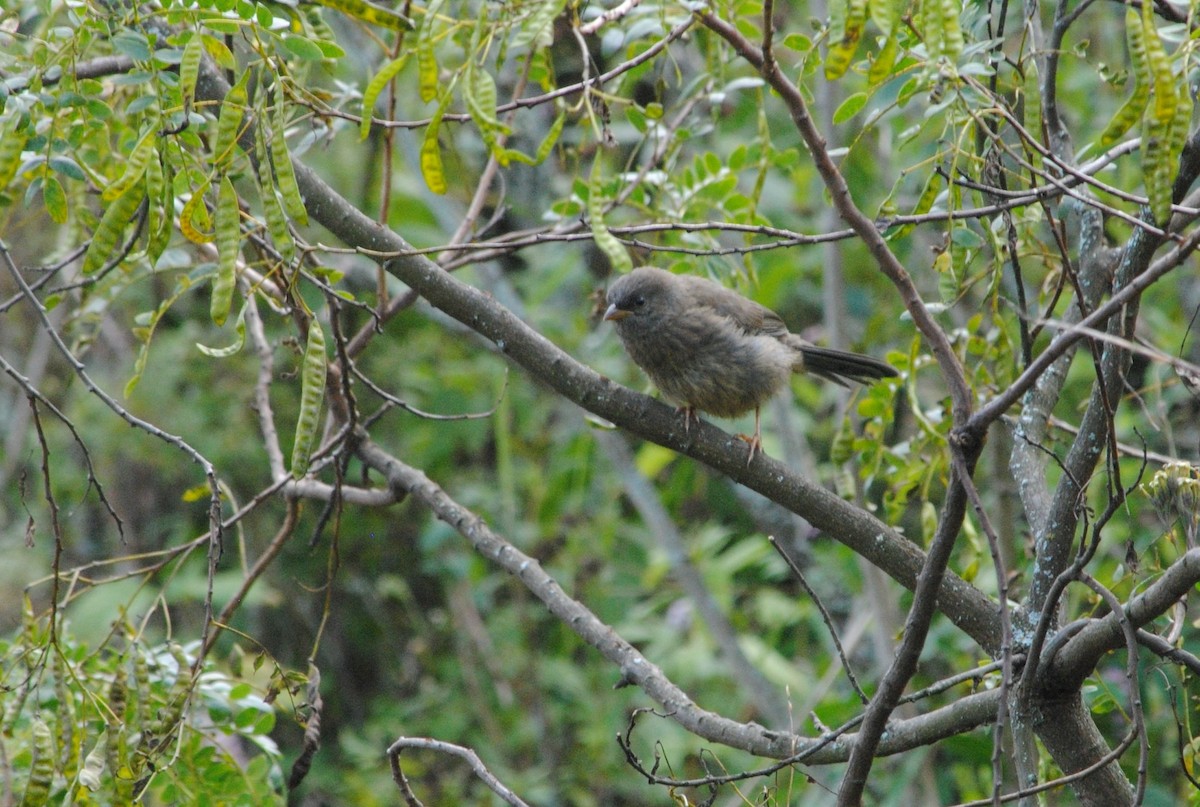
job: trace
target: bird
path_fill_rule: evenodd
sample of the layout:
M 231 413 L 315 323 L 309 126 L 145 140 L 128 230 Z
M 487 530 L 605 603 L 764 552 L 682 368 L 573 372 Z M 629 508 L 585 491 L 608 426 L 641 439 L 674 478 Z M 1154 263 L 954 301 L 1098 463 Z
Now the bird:
M 755 434 L 738 436 L 749 444 L 748 466 L 761 449 L 760 407 L 789 382 L 792 373 L 808 372 L 843 386 L 849 381 L 867 384 L 883 378 L 899 376 L 898 371 L 886 362 L 860 354 L 817 346 L 790 332 L 776 312 L 710 279 L 641 266 L 613 282 L 606 292 L 604 320 L 612 322 L 629 357 L 642 369 L 666 399 L 674 403 L 685 416 L 685 432 L 699 410 L 724 419 L 755 411 Z

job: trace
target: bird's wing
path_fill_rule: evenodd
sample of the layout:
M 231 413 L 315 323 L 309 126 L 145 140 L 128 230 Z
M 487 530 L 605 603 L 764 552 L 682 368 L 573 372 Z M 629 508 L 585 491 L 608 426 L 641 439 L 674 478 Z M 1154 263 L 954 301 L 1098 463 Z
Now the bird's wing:
M 766 307 L 742 296 L 736 292 L 707 279 L 688 275 L 680 275 L 687 283 L 692 297 L 695 302 L 712 310 L 717 314 L 730 320 L 741 330 L 750 335 L 767 335 L 781 337 L 789 333 L 787 326 L 777 314 Z

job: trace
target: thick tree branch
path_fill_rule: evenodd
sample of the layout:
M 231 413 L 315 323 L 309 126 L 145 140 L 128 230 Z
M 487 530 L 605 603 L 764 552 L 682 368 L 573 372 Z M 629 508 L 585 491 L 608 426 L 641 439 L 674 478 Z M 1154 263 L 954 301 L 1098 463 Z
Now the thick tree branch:
M 684 431 L 682 421 L 669 407 L 614 384 L 574 360 L 481 291 L 457 280 L 423 255 L 414 255 L 405 240 L 358 211 L 298 160 L 293 160 L 295 175 L 309 214 L 345 243 L 379 255 L 393 255 L 385 267 L 438 308 L 495 343 L 501 351 L 568 399 L 636 434 L 693 457 L 792 510 L 859 553 L 906 587 L 920 590 L 910 617 L 903 661 L 894 665 L 887 697 L 875 701 L 873 721 L 857 754 L 868 761 L 877 753 L 884 724 L 912 674 L 934 609 L 942 611 L 990 653 L 998 653 L 1002 639 L 996 607 L 984 594 L 944 569 L 966 507 L 960 507 L 956 518 L 943 518 L 939 556 L 932 563 L 912 544 L 877 519 L 766 456 L 747 467 L 735 439 L 707 423 Z M 775 735 L 694 709 L 656 669 L 641 687 L 671 711 L 683 710 L 678 720 L 700 736 L 769 756 L 780 756 L 796 750 L 793 738 Z M 933 322 L 902 267 L 895 263 L 894 281 L 907 281 L 916 318 L 944 342 L 946 372 L 963 386 L 955 403 L 961 417 L 968 415 L 970 404 L 962 371 L 944 334 Z M 219 102 L 225 95 L 224 81 L 216 72 L 202 69 L 196 96 Z M 871 231 L 888 257 L 896 262 L 876 230 L 845 196 L 845 202 Z M 617 659 L 627 677 L 646 669 L 641 658 L 630 666 Z M 253 133 L 248 127 L 243 139 L 250 144 Z M 571 624 L 579 616 L 559 615 Z M 621 641 L 613 634 L 608 642 Z
M 952 466 L 949 487 L 929 554 L 914 591 L 913 603 L 905 623 L 903 638 L 893 661 L 868 707 L 838 795 L 838 807 L 852 807 L 861 803 L 870 770 L 889 719 L 914 673 L 927 636 L 935 605 L 934 593 L 941 583 L 966 511 L 968 497 L 961 477 L 971 470 L 957 462 Z
M 906 621 L 904 639 L 868 710 L 839 794 L 838 805 L 859 804 L 876 748 L 888 719 L 913 674 L 935 610 L 935 599 L 965 513 L 966 496 L 955 474 L 969 471 L 982 443 L 983 430 L 973 432 L 965 430 L 973 408 L 973 398 L 962 367 L 944 330 L 934 321 L 906 269 L 895 256 L 872 221 L 855 204 L 844 178 L 831 158 L 799 88 L 780 72 L 777 64 L 727 22 L 704 10 L 696 15 L 759 72 L 784 101 L 839 214 L 860 237 L 879 266 L 899 292 L 906 307 L 940 365 L 951 395 L 953 416 L 956 432 L 950 449 L 958 456 L 936 535 L 914 591 L 916 596 Z
M 439 309 L 496 344 L 500 351 L 567 399 L 637 435 L 692 457 L 793 511 L 867 559 L 907 588 L 914 588 L 926 557 L 914 544 L 871 515 L 774 460 L 763 456 L 748 467 L 741 441 L 706 422 L 685 431 L 683 421 L 671 407 L 623 387 L 579 363 L 484 292 L 461 281 L 412 248 L 402 237 L 371 219 L 338 194 L 302 161 L 293 159 L 296 179 L 310 216 L 345 243 L 386 262 L 386 269 Z M 997 653 L 1002 642 L 995 604 L 977 588 L 948 572 L 938 593 L 938 608 L 988 653 Z M 206 61 L 197 80 L 196 98 L 220 103 L 229 89 L 224 80 Z M 241 141 L 253 155 L 253 127 L 246 126 Z
M 1051 504 L 1051 489 L 1047 475 L 1047 466 L 1050 458 L 1043 446 L 1051 416 L 1059 399 L 1075 349 L 1073 345 L 1045 368 L 1022 400 L 1021 412 L 1017 419 L 1009 467 L 1017 483 L 1025 515 L 1035 536 L 1042 534 L 1047 521 Z M 1078 263 L 1075 273 L 1084 296 L 1064 314 L 1066 321 L 1072 326 L 1097 306 L 1110 287 L 1113 271 L 1111 256 L 1103 246 L 1103 218 L 1095 208 L 1073 201 L 1069 204 L 1067 218 L 1068 226 L 1077 225 L 1080 247 Z M 1063 338 L 1066 333 L 1060 332 L 1053 336 L 1055 340 Z
M 1124 389 L 1125 375 L 1132 354 L 1120 344 L 1108 343 L 1098 364 L 1099 374 L 1077 434 L 1064 461 L 1065 471 L 1051 502 L 1046 529 L 1037 535 L 1037 558 L 1024 614 L 1031 617 L 1044 609 L 1046 597 L 1056 579 L 1069 564 L 1078 519 L 1079 507 L 1084 488 L 1109 440 L 1112 414 Z M 1130 340 L 1136 326 L 1142 292 L 1185 260 L 1200 244 L 1200 228 L 1193 231 L 1154 261 L 1153 255 L 1165 241 L 1140 228 L 1132 233 L 1113 281 L 1114 292 L 1107 302 L 1082 319 L 1076 328 L 1060 335 L 1010 388 L 977 412 L 975 418 L 985 417 L 1038 367 L 1047 368 L 1056 351 L 1064 352 L 1093 328 L 1107 327 L 1109 333 Z M 1200 129 L 1186 141 L 1173 189 L 1173 199 L 1183 199 L 1200 171 Z M 1030 385 L 1039 382 L 1036 376 L 1028 379 Z
M 1117 613 L 1111 613 L 1102 618 L 1090 621 L 1070 639 L 1053 657 L 1044 659 L 1038 676 L 1041 688 L 1056 692 L 1070 691 L 1078 688 L 1093 671 L 1103 655 L 1122 646 L 1126 639 Z M 1200 548 L 1194 548 L 1175 561 L 1162 576 L 1124 606 L 1124 614 L 1133 628 L 1140 628 L 1167 611 L 1200 580 Z
M 1078 690 L 1057 698 L 1038 699 L 1029 715 L 1039 738 L 1065 775 L 1084 773 L 1080 779 L 1070 778 L 1079 803 L 1088 807 L 1122 807 L 1133 804 L 1133 788 L 1116 761 L 1134 741 L 1135 735 L 1131 732 L 1111 750 L 1098 729 Z

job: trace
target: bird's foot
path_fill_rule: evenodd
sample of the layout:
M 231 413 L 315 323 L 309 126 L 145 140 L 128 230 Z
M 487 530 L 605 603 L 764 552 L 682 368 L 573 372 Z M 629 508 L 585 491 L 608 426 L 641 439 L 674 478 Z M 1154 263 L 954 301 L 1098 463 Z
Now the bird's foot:
M 756 432 L 754 435 L 737 434 L 737 438 L 745 442 L 749 445 L 749 452 L 747 462 L 747 467 L 751 464 L 756 454 L 762 453 L 762 443 L 760 434 Z
M 700 421 L 700 417 L 695 407 L 687 406 L 677 408 L 676 412 L 684 416 L 684 422 L 685 434 L 689 434 L 690 426 L 693 421 L 699 426 Z

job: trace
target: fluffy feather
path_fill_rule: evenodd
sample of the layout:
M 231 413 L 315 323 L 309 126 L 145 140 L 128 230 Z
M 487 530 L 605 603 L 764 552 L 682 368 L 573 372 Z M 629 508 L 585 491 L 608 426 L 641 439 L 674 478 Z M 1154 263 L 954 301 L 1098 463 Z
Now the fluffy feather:
M 759 443 L 758 408 L 787 383 L 791 373 L 806 371 L 843 385 L 846 380 L 864 383 L 899 374 L 889 364 L 864 355 L 815 346 L 790 333 L 782 319 L 771 310 L 707 279 L 643 267 L 616 280 L 608 289 L 605 319 L 612 321 L 628 354 L 670 401 L 688 410 L 700 410 L 721 417 L 735 417 L 754 409 L 756 416 L 756 432 L 751 441 L 751 457 Z

